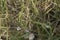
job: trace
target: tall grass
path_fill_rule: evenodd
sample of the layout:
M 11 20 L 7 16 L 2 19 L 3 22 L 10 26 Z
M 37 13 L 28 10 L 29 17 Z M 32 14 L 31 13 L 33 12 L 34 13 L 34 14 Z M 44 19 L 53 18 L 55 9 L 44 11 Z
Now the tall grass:
M 29 40 L 29 36 L 32 32 L 33 33 L 35 37 L 34 40 L 60 40 L 60 0 L 0 0 L 0 36 L 4 36 L 3 39 L 6 38 L 6 40 Z M 19 28 L 18 30 L 16 29 Z

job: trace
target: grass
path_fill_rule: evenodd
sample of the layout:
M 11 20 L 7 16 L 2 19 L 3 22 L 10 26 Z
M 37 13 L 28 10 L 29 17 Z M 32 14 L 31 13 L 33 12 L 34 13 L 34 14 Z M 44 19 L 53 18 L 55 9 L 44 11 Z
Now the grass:
M 60 0 L 0 0 L 0 35 L 0 39 L 7 40 L 30 40 L 29 37 L 30 34 L 33 33 L 35 37 L 34 39 L 37 40 L 60 40 Z M 18 27 L 22 28 L 17 30 Z M 2 39 L 1 37 L 2 35 L 3 37 Z

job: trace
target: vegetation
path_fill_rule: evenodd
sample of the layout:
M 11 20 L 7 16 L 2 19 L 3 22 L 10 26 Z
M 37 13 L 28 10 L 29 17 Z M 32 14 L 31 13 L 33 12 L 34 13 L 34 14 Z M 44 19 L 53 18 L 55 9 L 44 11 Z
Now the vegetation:
M 3 40 L 60 40 L 60 0 L 0 0 L 0 40 L 2 39 Z

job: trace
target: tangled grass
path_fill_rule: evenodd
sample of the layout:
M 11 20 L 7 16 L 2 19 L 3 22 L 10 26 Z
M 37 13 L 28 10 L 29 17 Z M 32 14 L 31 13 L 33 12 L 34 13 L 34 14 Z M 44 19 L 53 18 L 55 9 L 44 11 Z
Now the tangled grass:
M 32 37 L 34 38 L 31 40 L 60 40 L 60 0 L 0 0 L 0 40 L 2 39 L 3 40 L 30 40 L 30 36 L 31 35 L 32 32 L 33 36 L 31 36 Z

